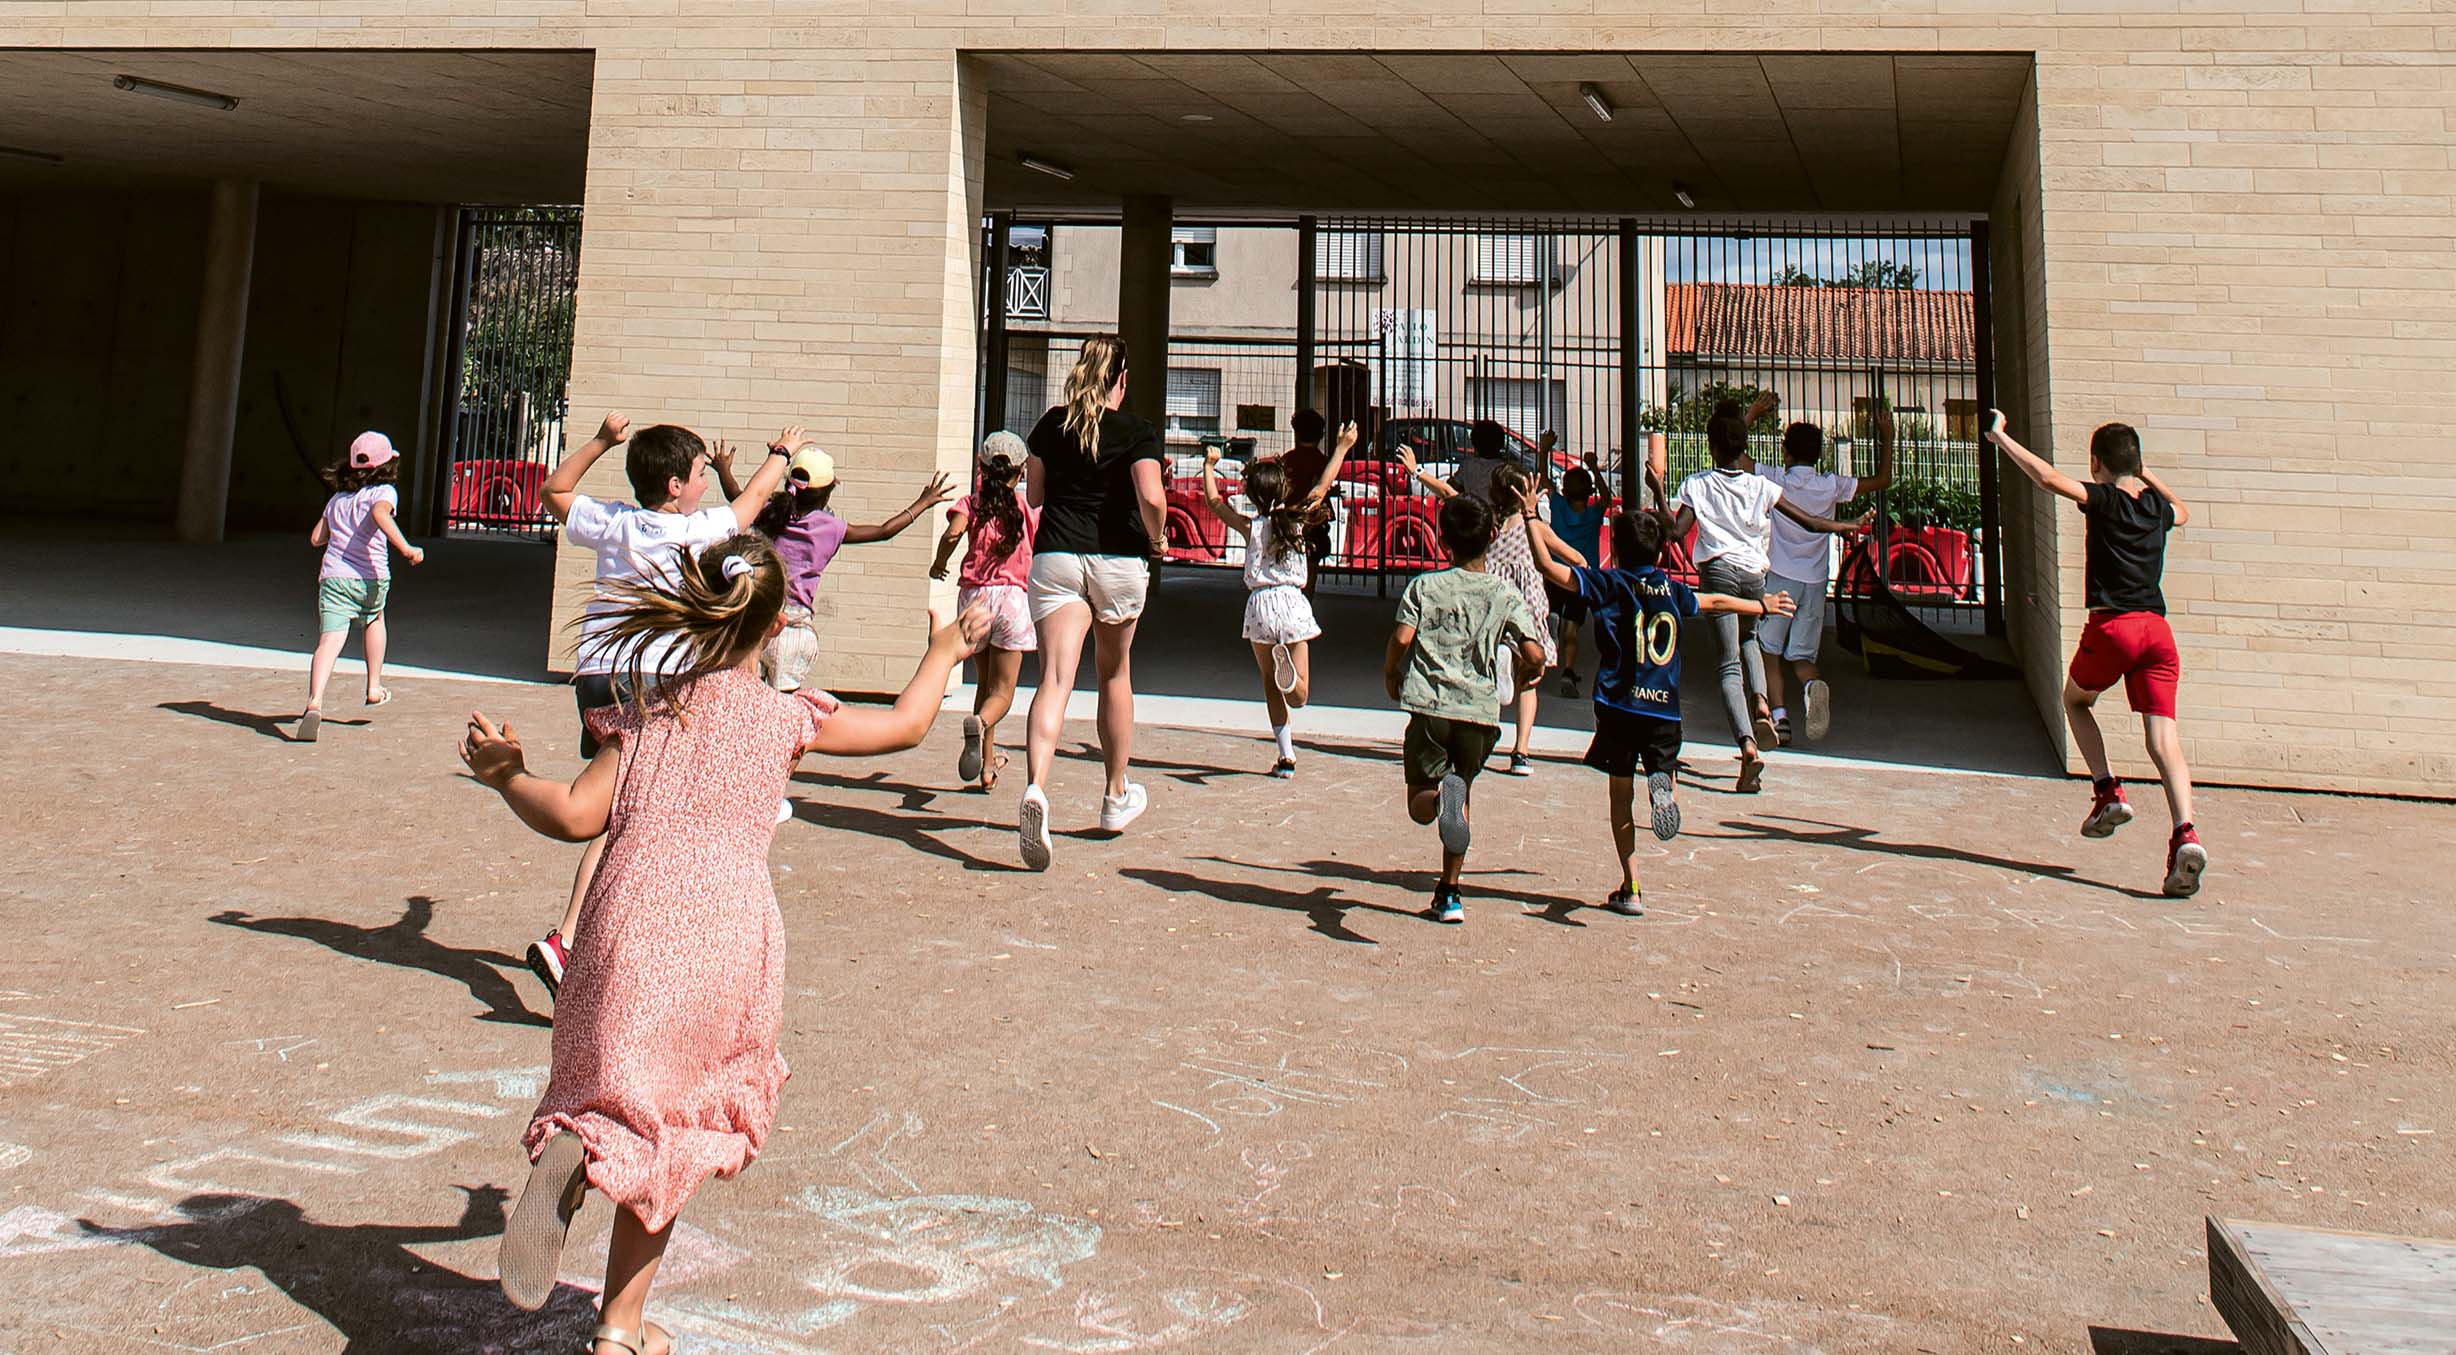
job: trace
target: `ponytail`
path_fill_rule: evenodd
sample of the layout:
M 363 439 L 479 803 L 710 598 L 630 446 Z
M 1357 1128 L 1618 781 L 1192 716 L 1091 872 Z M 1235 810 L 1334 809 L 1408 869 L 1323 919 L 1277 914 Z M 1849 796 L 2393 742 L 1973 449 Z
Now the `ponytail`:
M 1064 385 L 1065 430 L 1089 460 L 1098 456 L 1101 418 L 1108 408 L 1108 395 L 1127 368 L 1127 349 L 1123 340 L 1113 335 L 1094 335 L 1086 338 Z
M 738 664 L 765 641 L 785 599 L 783 568 L 770 542 L 755 533 L 742 531 L 694 554 L 686 547 L 677 547 L 669 580 L 607 582 L 607 593 L 618 603 L 602 638 L 618 669 L 625 672 L 635 712 L 644 716 L 651 701 L 681 714 L 684 689 L 698 678 Z M 673 636 L 674 648 L 656 673 L 644 671 L 645 653 L 654 642 Z
M 1243 489 L 1257 516 L 1265 518 L 1271 523 L 1269 551 L 1273 562 L 1284 562 L 1292 550 L 1302 544 L 1306 514 L 1303 505 L 1290 501 L 1290 488 L 1284 468 L 1276 459 L 1255 462 L 1245 470 Z
M 1005 560 L 1024 540 L 1024 516 L 1017 490 L 1022 468 L 1005 453 L 992 453 L 983 459 L 974 498 L 974 531 L 977 535 L 986 524 L 996 522 L 997 530 L 989 557 L 993 562 Z

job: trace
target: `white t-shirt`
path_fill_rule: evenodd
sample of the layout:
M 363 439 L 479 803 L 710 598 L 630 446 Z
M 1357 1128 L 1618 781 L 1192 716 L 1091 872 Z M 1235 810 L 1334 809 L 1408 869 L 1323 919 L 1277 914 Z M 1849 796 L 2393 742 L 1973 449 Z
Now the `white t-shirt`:
M 1727 556 L 1731 565 L 1751 573 L 1764 573 L 1768 567 L 1767 542 L 1776 504 L 1784 497 L 1783 486 L 1763 476 L 1735 470 L 1706 469 L 1686 477 L 1675 496 L 1672 505 L 1690 507 L 1699 525 L 1694 560 L 1699 564 Z
M 672 583 L 671 565 L 678 547 L 696 551 L 741 531 L 731 506 L 719 506 L 685 514 L 644 509 L 626 502 L 602 500 L 576 493 L 564 530 L 569 543 L 595 551 L 597 582 Z M 597 641 L 605 625 L 598 619 L 621 605 L 601 588 L 586 606 L 576 661 L 577 671 L 584 674 L 612 674 L 618 656 Z M 672 641 L 668 639 L 650 643 L 643 651 L 641 668 L 650 675 L 659 672 Z
M 390 505 L 397 516 L 399 500 L 395 486 L 378 483 L 350 493 L 336 493 L 329 498 L 323 514 L 327 537 L 319 577 L 384 581 L 389 577 L 389 541 L 375 521 L 372 509 L 378 502 Z
M 1307 579 L 1307 561 L 1302 540 L 1292 542 L 1285 557 L 1277 560 L 1271 558 L 1274 525 L 1269 517 L 1257 516 L 1250 519 L 1247 548 L 1243 574 L 1245 583 L 1249 590 L 1282 585 L 1302 587 Z
M 1799 582 L 1818 583 L 1829 578 L 1832 535 L 1807 528 L 1778 513 L 1771 524 L 1771 572 Z M 1782 498 L 1804 513 L 1830 518 L 1840 504 L 1858 495 L 1858 480 L 1852 476 L 1819 471 L 1812 465 L 1774 467 L 1760 463 L 1758 473 L 1783 487 Z

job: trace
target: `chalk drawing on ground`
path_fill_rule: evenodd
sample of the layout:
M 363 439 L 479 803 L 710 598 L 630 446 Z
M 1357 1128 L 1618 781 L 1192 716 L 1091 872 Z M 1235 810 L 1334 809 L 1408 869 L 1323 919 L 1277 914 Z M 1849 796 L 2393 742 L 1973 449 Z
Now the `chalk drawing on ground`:
M 1897 1325 L 1886 1315 L 1837 1311 L 1799 1303 L 1774 1300 L 1724 1301 L 1697 1296 L 1620 1292 L 1588 1292 L 1572 1300 L 1572 1312 L 1594 1328 L 1651 1339 L 1658 1349 L 1716 1355 L 1755 1355 L 1760 1351 L 1783 1355 L 1822 1355 L 1832 1341 L 1835 1349 L 1891 1348 L 1885 1337 Z
M 24 1085 L 50 1072 L 66 1068 L 146 1032 L 141 1028 L 46 1017 L 0 1011 L 0 1089 Z

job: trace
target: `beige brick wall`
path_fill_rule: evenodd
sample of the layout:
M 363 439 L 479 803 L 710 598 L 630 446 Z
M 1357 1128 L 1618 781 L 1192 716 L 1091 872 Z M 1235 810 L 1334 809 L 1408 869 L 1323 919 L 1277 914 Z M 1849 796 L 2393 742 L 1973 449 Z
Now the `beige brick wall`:
M 2141 0 L 1771 0 L 1717 7 L 1686 0 L 1359 0 L 1343 5 L 1040 0 L 565 0 L 0 1 L 0 44 L 15 46 L 584 46 L 598 53 L 574 399 L 755 441 L 790 419 L 809 422 L 845 461 L 847 511 L 884 514 L 933 466 L 961 467 L 969 449 L 971 215 L 979 205 L 979 94 L 965 85 L 957 52 L 994 49 L 2011 50 L 2038 54 L 2035 174 L 2016 147 L 2012 185 L 2035 181 L 2025 297 L 1997 281 L 2019 335 L 2031 439 L 2069 463 L 2096 422 L 2128 418 L 2200 516 L 2173 544 L 2168 584 L 2186 657 L 2186 743 L 2203 778 L 2443 795 L 2456 775 L 2456 445 L 2441 428 L 2456 395 L 2456 167 L 2450 157 L 2456 20 L 2444 0 Z M 852 551 L 836 570 L 826 680 L 850 689 L 897 686 L 917 648 L 927 537 Z M 2079 542 L 2072 514 L 2017 497 L 2007 565 L 2030 562 L 2016 629 L 2043 701 L 2079 618 Z M 621 492 L 612 464 L 590 487 Z M 2112 739 L 2137 743 L 2120 715 Z

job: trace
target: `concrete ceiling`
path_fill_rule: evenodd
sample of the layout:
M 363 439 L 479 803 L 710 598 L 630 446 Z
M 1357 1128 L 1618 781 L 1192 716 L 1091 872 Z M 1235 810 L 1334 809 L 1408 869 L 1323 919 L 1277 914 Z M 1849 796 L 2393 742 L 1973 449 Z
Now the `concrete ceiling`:
M 18 51 L 0 52 L 0 145 L 60 156 L 63 163 L 47 166 L 0 154 L 0 190 L 180 187 L 222 177 L 254 178 L 272 189 L 333 196 L 432 202 L 577 203 L 584 183 L 593 59 L 587 52 Z M 227 111 L 116 89 L 112 79 L 122 74 L 237 97 L 238 108 Z
M 1113 207 L 1125 193 L 1169 194 L 1187 211 L 1678 211 L 1672 184 L 1687 184 L 1700 211 L 1985 211 L 2032 64 L 2026 55 L 1620 55 L 1137 55 L 1036 53 L 975 56 L 989 101 L 987 188 L 992 207 L 1058 211 Z M 1594 84 L 1614 109 L 1607 124 L 1580 99 L 1579 85 Z M 1020 166 L 1024 154 L 1073 170 L 1070 182 Z

